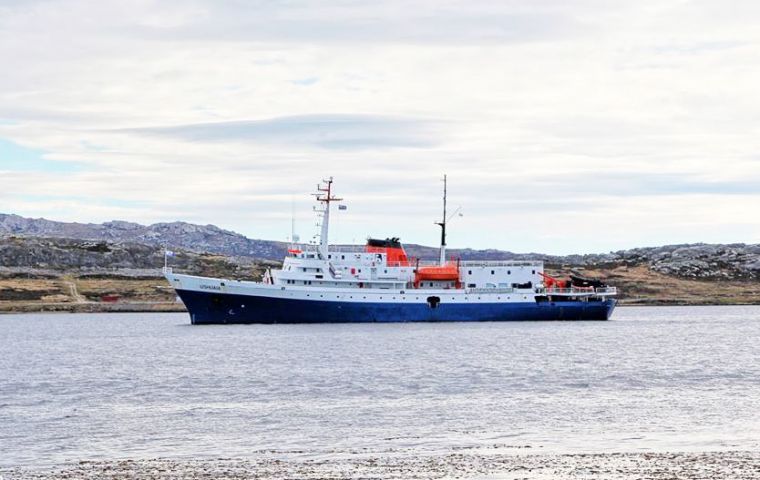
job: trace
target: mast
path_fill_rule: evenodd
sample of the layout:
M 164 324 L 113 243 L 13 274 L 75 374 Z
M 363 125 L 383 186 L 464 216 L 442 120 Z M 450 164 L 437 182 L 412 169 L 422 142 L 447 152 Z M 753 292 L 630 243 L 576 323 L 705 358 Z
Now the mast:
M 293 197 L 291 197 L 291 234 L 290 241 L 294 249 L 300 240 L 300 239 L 295 230 L 295 201 Z
M 444 173 L 443 182 L 444 182 L 443 195 L 443 214 L 441 222 L 434 222 L 441 227 L 441 236 L 440 257 L 439 262 L 441 266 L 444 266 L 446 262 L 446 218 L 447 214 L 446 210 L 447 202 L 447 177 Z
M 342 201 L 342 199 L 334 197 L 332 194 L 331 186 L 333 182 L 333 177 L 329 177 L 329 179 L 323 181 L 323 183 L 317 185 L 317 193 L 312 195 L 316 196 L 316 200 L 324 204 L 323 210 L 319 210 L 322 216 L 319 250 L 320 257 L 323 259 L 328 259 L 328 241 L 329 225 L 330 203 Z

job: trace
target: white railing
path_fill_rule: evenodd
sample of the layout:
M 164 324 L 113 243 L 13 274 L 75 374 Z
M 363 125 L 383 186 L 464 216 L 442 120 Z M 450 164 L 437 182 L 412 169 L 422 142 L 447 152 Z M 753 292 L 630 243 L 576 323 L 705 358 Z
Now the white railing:
M 536 289 L 536 293 L 543 293 L 549 295 L 617 295 L 617 287 L 602 287 L 598 288 L 590 287 L 574 287 L 572 288 L 540 288 Z
M 466 267 L 475 267 L 479 266 L 494 267 L 498 266 L 515 267 L 519 267 L 523 266 L 528 267 L 543 267 L 543 261 L 461 261 L 459 266 Z
M 470 294 L 483 293 L 502 293 L 509 294 L 514 293 L 514 288 L 470 288 L 466 289 L 466 293 Z
M 617 287 L 613 287 L 607 286 L 609 287 L 597 288 L 595 290 L 596 293 L 601 294 L 616 295 L 617 293 Z

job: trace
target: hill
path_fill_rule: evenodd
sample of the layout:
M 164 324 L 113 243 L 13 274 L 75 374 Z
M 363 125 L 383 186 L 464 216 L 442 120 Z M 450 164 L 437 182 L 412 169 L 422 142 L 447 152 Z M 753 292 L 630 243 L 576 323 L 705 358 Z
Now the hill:
M 250 239 L 240 234 L 209 225 L 203 226 L 181 222 L 153 224 L 149 226 L 117 221 L 100 224 L 69 223 L 0 214 L 0 310 L 35 309 L 45 304 L 44 308 L 72 310 L 91 309 L 109 299 L 123 308 L 132 303 L 135 309 L 155 308 L 178 309 L 173 294 L 161 277 L 160 268 L 163 264 L 163 245 L 171 245 L 179 254 L 172 259 L 172 265 L 179 270 L 193 274 L 258 280 L 267 266 L 278 265 L 288 248 L 284 242 Z M 760 303 L 760 245 L 732 244 L 728 245 L 688 244 L 633 249 L 599 254 L 559 256 L 536 253 L 522 254 L 499 250 L 451 249 L 450 255 L 463 259 L 512 260 L 539 259 L 544 261 L 548 272 L 560 274 L 572 271 L 600 278 L 621 288 L 621 302 L 632 304 L 701 304 Z M 405 246 L 410 256 L 431 259 L 438 256 L 437 248 L 411 244 Z
M 240 234 L 211 225 L 199 225 L 182 222 L 160 223 L 147 226 L 125 221 L 113 221 L 100 224 L 60 222 L 43 219 L 34 219 L 13 215 L 0 213 L 0 234 L 101 241 L 117 243 L 128 242 L 162 247 L 168 245 L 172 247 L 193 251 L 213 253 L 229 256 L 243 256 L 267 259 L 282 259 L 287 245 L 283 242 L 250 239 Z

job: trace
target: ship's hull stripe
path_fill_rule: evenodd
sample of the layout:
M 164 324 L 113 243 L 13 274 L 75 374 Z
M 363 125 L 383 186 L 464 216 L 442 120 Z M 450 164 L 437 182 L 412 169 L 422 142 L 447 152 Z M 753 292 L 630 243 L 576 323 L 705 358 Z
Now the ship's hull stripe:
M 178 289 L 178 294 L 188 309 L 193 324 L 260 323 L 344 323 L 367 322 L 433 322 L 456 321 L 521 321 L 544 320 L 608 320 L 615 306 L 615 299 L 607 299 L 603 301 L 509 302 L 479 303 L 447 303 L 443 301 L 433 308 L 426 303 L 373 303 L 307 300 L 193 291 Z

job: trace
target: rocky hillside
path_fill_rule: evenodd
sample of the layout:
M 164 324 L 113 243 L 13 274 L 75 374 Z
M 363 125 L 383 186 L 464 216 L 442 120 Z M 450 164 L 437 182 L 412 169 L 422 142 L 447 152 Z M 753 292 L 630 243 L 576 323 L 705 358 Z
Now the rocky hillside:
M 0 235 L 0 311 L 68 310 L 72 311 L 155 310 L 177 310 L 183 307 L 174 301 L 174 294 L 161 276 L 163 253 L 162 247 L 142 243 L 10 235 Z M 573 270 L 585 275 L 600 278 L 620 288 L 620 301 L 630 304 L 715 304 L 760 303 L 760 245 L 685 245 L 631 250 L 609 254 L 561 257 L 540 255 L 522 255 L 493 251 L 491 258 L 543 258 L 550 274 L 563 275 Z M 182 250 L 170 260 L 173 267 L 184 272 L 199 275 L 258 280 L 268 266 L 277 265 L 274 261 L 257 259 L 247 256 L 231 256 Z M 411 247 L 415 254 L 435 253 L 435 249 L 424 247 Z
M 174 293 L 162 277 L 163 249 L 157 246 L 131 242 L 111 242 L 92 240 L 6 235 L 0 237 L 0 311 L 30 311 L 51 310 L 74 311 L 182 311 L 185 307 L 176 302 Z M 171 260 L 171 265 L 187 273 L 199 275 L 258 280 L 271 262 L 254 260 L 250 257 L 230 257 L 214 254 L 180 250 Z
M 78 239 L 120 243 L 128 242 L 162 247 L 167 245 L 174 249 L 180 248 L 190 251 L 214 253 L 229 256 L 242 256 L 269 259 L 282 259 L 287 246 L 282 242 L 250 239 L 240 234 L 219 228 L 213 225 L 198 225 L 182 222 L 160 223 L 146 226 L 135 223 L 120 221 L 113 221 L 100 224 L 89 224 L 60 222 L 43 219 L 31 219 L 16 215 L 0 214 L 0 235 L 18 235 L 40 237 Z
M 58 238 L 11 236 L 0 236 L 0 276 L 28 276 L 70 274 L 82 276 L 160 277 L 164 260 L 162 247 L 130 242 L 113 242 Z M 171 259 L 172 266 L 190 274 L 216 276 L 223 276 L 248 279 L 260 277 L 263 268 L 274 263 L 266 261 L 256 261 L 249 257 L 233 257 L 180 250 Z
M 250 239 L 240 234 L 209 225 L 203 226 L 181 222 L 161 223 L 148 226 L 116 220 L 102 224 L 87 224 L 59 222 L 42 219 L 31 219 L 14 215 L 0 214 L 0 236 L 7 235 L 88 240 L 98 243 L 131 245 L 132 256 L 126 252 L 115 252 L 107 256 L 120 268 L 138 268 L 147 262 L 154 266 L 160 264 L 158 247 L 170 245 L 188 252 L 201 252 L 236 257 L 243 263 L 245 258 L 279 261 L 284 257 L 287 246 L 284 242 Z M 613 268 L 617 266 L 643 266 L 653 272 L 685 279 L 714 280 L 760 280 L 760 245 L 731 244 L 725 245 L 691 244 L 634 249 L 600 254 L 557 256 L 535 253 L 521 254 L 500 250 L 451 249 L 450 255 L 466 260 L 475 259 L 500 260 L 539 259 L 554 267 L 570 267 Z M 69 255 L 58 256 L 40 251 L 35 259 L 47 264 L 74 265 L 78 261 L 89 262 L 92 256 L 82 254 L 80 260 Z M 438 258 L 438 250 L 434 247 L 407 244 L 406 249 L 410 256 L 426 259 Z M 23 263 L 24 251 L 17 249 L 14 257 L 6 255 L 0 259 L 0 265 Z M 151 247 L 152 257 L 146 257 L 137 245 Z M 66 251 L 59 248 L 56 252 Z

